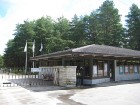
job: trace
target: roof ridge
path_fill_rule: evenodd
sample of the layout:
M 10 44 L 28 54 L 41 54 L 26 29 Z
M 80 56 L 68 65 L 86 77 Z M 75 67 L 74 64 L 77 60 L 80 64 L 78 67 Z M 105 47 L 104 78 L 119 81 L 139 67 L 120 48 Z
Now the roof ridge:
M 92 45 L 87 45 L 80 47 L 72 49 L 72 51 L 73 53 L 76 49 L 77 50 L 84 48 L 88 48 L 87 47 L 95 45 L 96 44 L 90 44 Z

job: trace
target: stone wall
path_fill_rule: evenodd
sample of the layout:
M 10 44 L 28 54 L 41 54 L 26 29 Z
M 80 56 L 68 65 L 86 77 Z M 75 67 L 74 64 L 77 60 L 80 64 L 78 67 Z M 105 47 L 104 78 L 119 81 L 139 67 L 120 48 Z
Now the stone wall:
M 59 67 L 59 85 L 62 86 L 76 86 L 76 66 L 64 66 L 66 67 L 63 66 L 61 67 Z

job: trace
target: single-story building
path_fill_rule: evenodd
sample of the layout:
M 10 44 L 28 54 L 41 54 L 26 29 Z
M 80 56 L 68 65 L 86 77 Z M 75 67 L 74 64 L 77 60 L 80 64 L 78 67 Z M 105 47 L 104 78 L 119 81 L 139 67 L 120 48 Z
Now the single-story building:
M 41 55 L 33 57 L 29 59 L 35 62 L 39 62 L 39 75 L 40 79 L 53 80 L 55 84 L 62 85 L 60 86 L 73 85 L 91 85 L 106 82 L 112 81 L 131 80 L 136 79 L 140 79 L 140 51 L 133 50 L 129 49 L 116 47 L 103 45 L 99 45 L 91 44 L 93 45 L 89 45 L 77 48 L 60 51 L 48 54 Z

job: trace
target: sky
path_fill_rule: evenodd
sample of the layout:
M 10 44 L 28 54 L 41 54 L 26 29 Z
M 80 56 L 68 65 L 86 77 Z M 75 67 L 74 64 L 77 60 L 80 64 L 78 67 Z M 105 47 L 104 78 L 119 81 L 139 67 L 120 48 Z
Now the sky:
M 0 0 L 0 55 L 3 55 L 6 47 L 6 45 L 9 40 L 14 38 L 14 33 L 16 28 L 16 24 L 20 24 L 23 23 L 24 20 L 32 20 L 37 19 L 43 16 L 50 16 L 54 19 L 56 19 L 62 16 L 70 20 L 76 14 L 79 16 L 84 15 L 88 15 L 94 10 L 98 9 L 105 0 Z M 116 9 L 117 8 L 119 11 L 120 16 L 121 14 L 121 18 L 122 24 L 125 24 L 125 15 L 127 15 L 129 11 L 130 6 L 134 3 L 138 5 L 139 9 L 140 7 L 140 0 L 113 0 Z

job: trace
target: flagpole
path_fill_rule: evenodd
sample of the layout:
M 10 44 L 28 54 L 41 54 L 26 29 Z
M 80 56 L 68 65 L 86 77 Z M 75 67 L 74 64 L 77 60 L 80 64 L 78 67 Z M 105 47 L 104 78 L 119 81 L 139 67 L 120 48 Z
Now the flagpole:
M 34 58 L 35 46 L 35 41 L 34 39 L 33 48 L 33 56 Z M 33 69 L 34 67 L 34 60 L 33 62 Z
M 33 69 L 34 67 L 34 60 L 33 62 Z M 33 58 L 34 56 L 34 51 L 33 53 Z
M 27 72 L 27 39 L 26 41 L 26 54 L 25 67 L 25 75 Z

